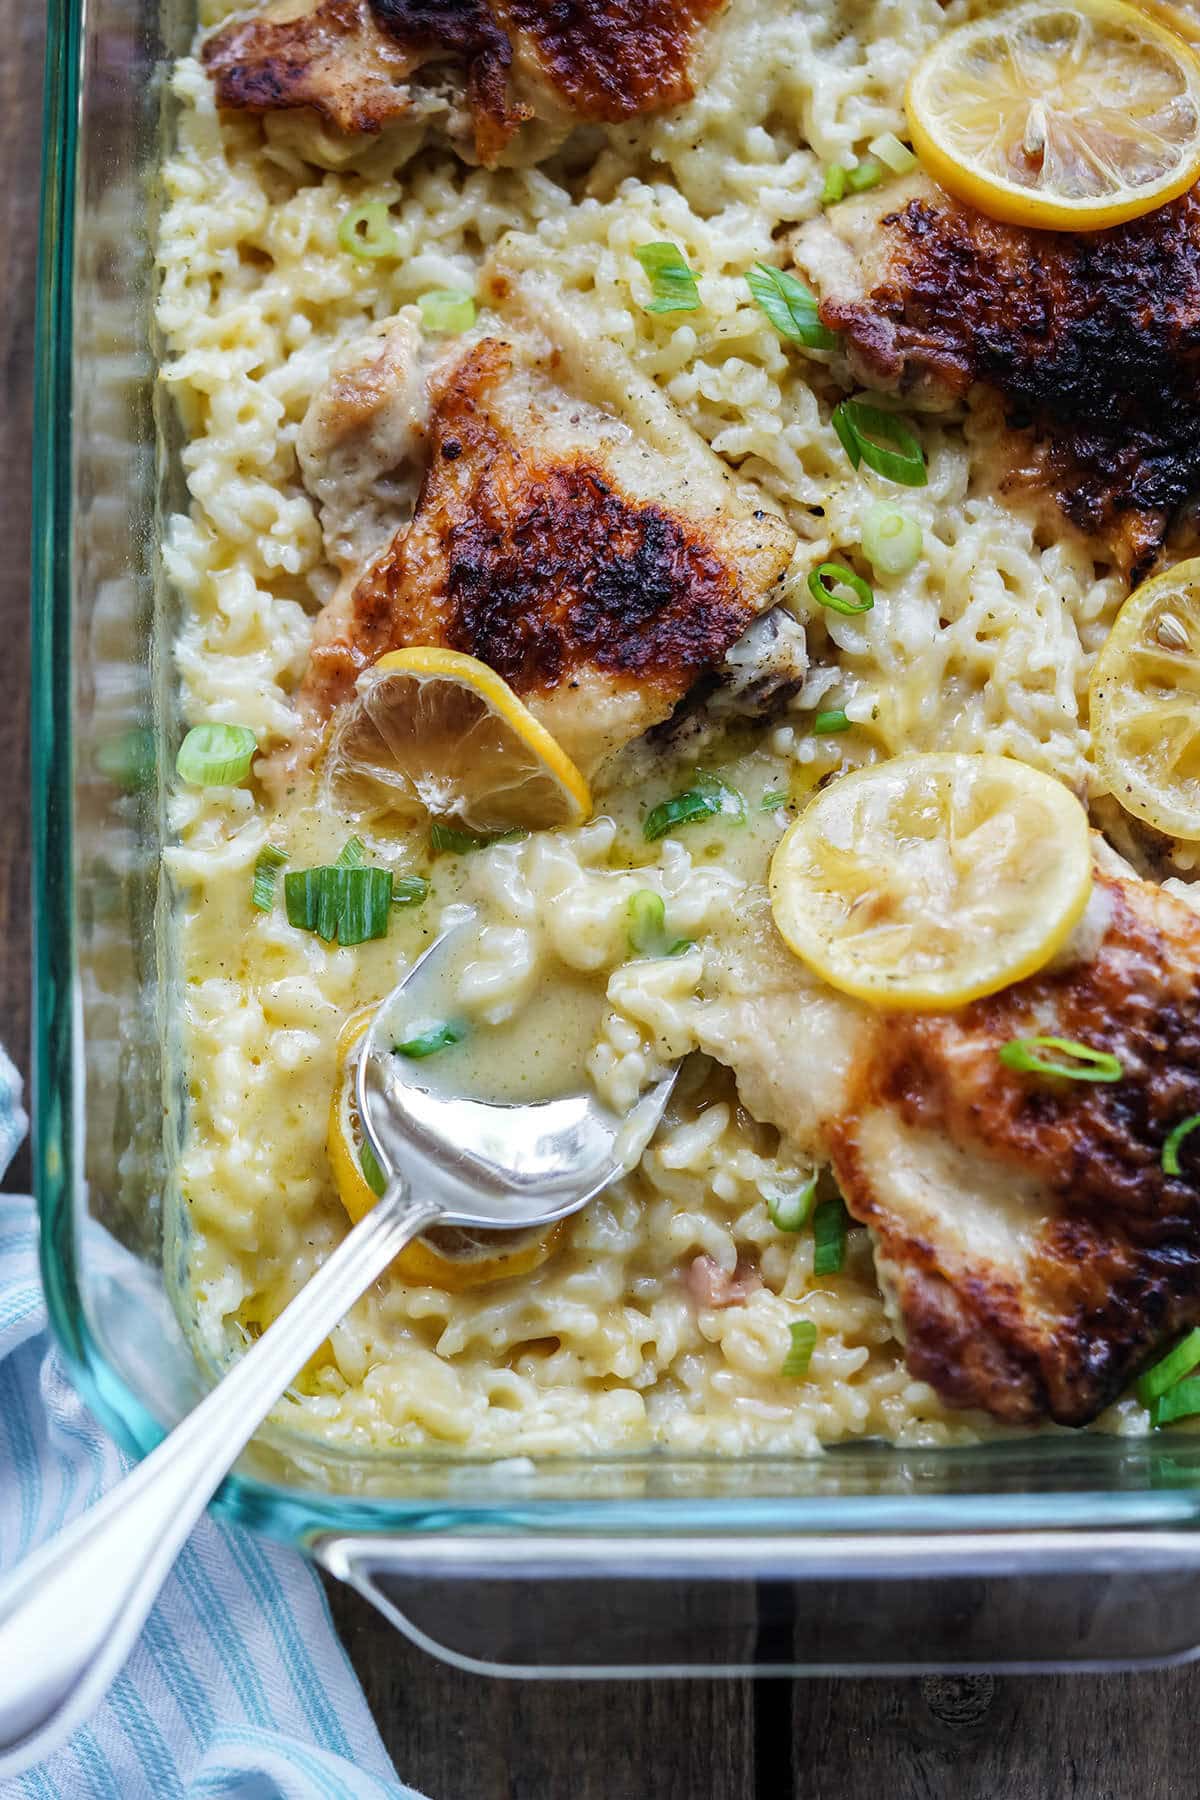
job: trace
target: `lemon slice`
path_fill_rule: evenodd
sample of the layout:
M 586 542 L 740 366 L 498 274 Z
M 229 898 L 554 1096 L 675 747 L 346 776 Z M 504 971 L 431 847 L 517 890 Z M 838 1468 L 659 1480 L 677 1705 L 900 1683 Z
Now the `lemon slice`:
M 489 1232 L 450 1227 L 437 1227 L 402 1250 L 392 1264 L 399 1277 L 410 1285 L 427 1285 L 460 1292 L 530 1273 L 547 1260 L 561 1232 L 561 1223 L 541 1232 Z M 330 1163 L 339 1197 L 352 1221 L 359 1221 L 379 1197 L 364 1175 L 361 1157 L 363 1142 L 355 1089 L 358 1048 L 375 1011 L 370 1005 L 350 1015 L 340 1033 L 337 1048 L 337 1075 L 330 1109 L 327 1142 Z
M 1035 227 L 1092 230 L 1139 216 L 1183 193 L 1200 176 L 1200 60 L 1165 24 L 1116 0 L 1028 0 L 1027 4 L 989 13 L 946 34 L 918 65 L 910 80 L 905 102 L 914 146 L 928 172 L 950 192 L 997 219 Z
M 1125 602 L 1095 663 L 1090 685 L 1090 721 L 1097 764 L 1106 786 L 1126 810 L 1167 834 L 1200 842 L 1200 558 L 1184 562 L 1144 583 Z
M 845 775 L 822 791 L 782 838 L 771 864 L 769 883 L 775 922 L 789 947 L 833 987 L 882 1006 L 915 1009 L 956 1007 L 1028 976 L 1056 954 L 1085 908 L 1092 880 L 1089 829 L 1084 809 L 1066 787 L 1052 777 L 1003 756 L 937 753 L 902 757 Z
M 1134 0 L 1145 11 L 1156 17 L 1192 44 L 1200 43 L 1200 0 Z
M 430 816 L 482 833 L 518 828 L 538 829 L 579 823 L 592 811 L 588 786 L 578 768 L 496 672 L 472 656 L 437 646 L 422 646 L 388 653 L 359 677 L 356 693 L 336 722 L 325 757 L 324 776 L 328 797 L 339 809 L 365 819 L 415 820 Z

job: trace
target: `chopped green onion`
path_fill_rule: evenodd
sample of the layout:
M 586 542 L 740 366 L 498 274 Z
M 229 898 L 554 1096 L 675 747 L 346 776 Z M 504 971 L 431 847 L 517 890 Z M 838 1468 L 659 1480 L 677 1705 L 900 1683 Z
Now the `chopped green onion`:
M 872 156 L 863 159 L 847 171 L 846 180 L 848 190 L 852 193 L 861 193 L 873 188 L 882 181 L 884 172 L 882 164 Z
M 431 827 L 430 842 L 434 852 L 448 852 L 464 854 L 486 848 L 495 843 L 522 835 L 518 832 L 496 834 L 478 833 L 463 827 L 450 826 L 441 822 L 435 822 Z
M 1140 1402 L 1149 1407 L 1200 1363 L 1200 1329 L 1193 1329 L 1163 1358 L 1144 1372 L 1137 1382 L 1136 1391 Z
M 837 343 L 836 334 L 820 322 L 817 299 L 795 276 L 774 266 L 759 263 L 745 275 L 754 302 L 782 336 L 810 348 L 829 349 Z
M 337 922 L 338 941 L 344 947 L 386 936 L 392 896 L 392 876 L 390 871 L 382 868 L 352 867 L 343 871 L 343 888 Z
M 357 836 L 352 836 L 343 847 L 336 860 L 334 866 L 341 868 L 355 868 L 364 866 L 366 854 L 365 847 L 361 839 Z
M 257 746 L 256 734 L 247 727 L 213 723 L 193 727 L 184 738 L 177 753 L 176 770 L 180 779 L 189 784 L 203 787 L 235 785 L 243 781 L 249 772 Z
M 815 735 L 830 735 L 840 733 L 851 729 L 852 723 L 844 709 L 830 709 L 817 712 L 813 718 L 812 730 Z
M 428 894 L 430 884 L 426 879 L 414 876 L 393 877 L 391 901 L 393 905 L 402 906 L 417 904 L 424 901 Z
M 819 1276 L 841 1272 L 844 1262 L 848 1224 L 848 1217 L 843 1200 L 840 1197 L 819 1203 L 813 1217 L 814 1245 L 813 1274 Z
M 920 556 L 923 544 L 923 535 L 920 525 L 899 508 L 887 502 L 876 502 L 867 513 L 862 532 L 862 548 L 877 574 L 899 576 L 911 571 Z
M 288 860 L 286 852 L 268 843 L 260 853 L 255 863 L 252 892 L 252 905 L 261 912 L 269 912 L 273 909 L 278 873 Z
M 1200 1378 L 1192 1378 L 1179 1382 L 1157 1400 L 1151 1410 L 1152 1422 L 1157 1426 L 1168 1424 L 1178 1419 L 1193 1416 L 1200 1413 Z
M 338 228 L 338 241 L 342 250 L 360 259 L 398 258 L 401 253 L 401 240 L 391 225 L 388 205 L 381 201 L 370 201 L 344 213 Z
M 337 938 L 340 919 L 345 897 L 348 871 L 334 867 L 322 869 L 318 885 L 316 922 L 314 927 L 316 934 L 326 942 L 332 942 Z
M 790 1378 L 801 1378 L 807 1373 L 817 1338 L 817 1328 L 815 1323 L 809 1320 L 801 1320 L 792 1323 L 789 1327 L 791 1338 L 791 1346 L 781 1367 L 781 1375 Z
M 918 159 L 911 149 L 907 146 L 893 133 L 889 131 L 878 136 L 869 143 L 868 150 L 894 174 L 906 174 L 917 166 Z
M 628 943 L 633 955 L 652 958 L 672 957 L 682 954 L 692 947 L 693 940 L 684 938 L 672 940 L 667 936 L 665 906 L 660 896 L 650 889 L 636 891 L 630 898 L 628 905 Z
M 998 1051 L 999 1060 L 1008 1068 L 1018 1072 L 1051 1075 L 1073 1080 L 1096 1083 L 1116 1082 L 1122 1078 L 1123 1068 L 1117 1056 L 1071 1040 L 1047 1034 L 1006 1042 Z M 1044 1055 L 1045 1050 L 1059 1055 Z M 1074 1060 L 1063 1061 L 1064 1056 Z
M 461 289 L 430 290 L 419 297 L 418 303 L 424 328 L 432 333 L 457 334 L 470 330 L 476 319 L 476 303 L 471 293 Z
M 809 591 L 819 604 L 842 615 L 853 616 L 870 611 L 874 605 L 874 597 L 871 585 L 853 571 L 838 563 L 824 562 L 808 574 Z
M 446 1021 L 404 1042 L 393 1045 L 395 1053 L 414 1060 L 424 1059 L 461 1042 L 467 1036 L 467 1027 L 463 1022 Z
M 1183 1142 L 1200 1124 L 1200 1114 L 1194 1114 L 1187 1117 L 1174 1127 L 1164 1143 L 1161 1160 L 1161 1166 L 1168 1175 L 1177 1176 L 1182 1173 L 1179 1158 L 1179 1151 Z
M 790 802 L 790 791 L 782 789 L 773 789 L 764 793 L 759 806 L 763 812 L 772 811 Z
M 387 869 L 339 866 L 333 865 L 289 873 L 284 879 L 285 907 L 289 923 L 296 928 L 314 932 L 327 942 L 339 941 L 344 947 L 387 935 L 392 893 L 392 875 Z
M 774 1190 L 764 1193 L 769 1219 L 776 1229 L 788 1233 L 798 1232 L 807 1221 L 811 1211 L 819 1177 L 815 1174 L 800 1187 L 784 1191 Z
M 698 310 L 700 302 L 696 279 L 677 246 L 669 242 L 653 242 L 637 248 L 634 253 L 650 281 L 654 299 L 644 305 L 643 310 L 652 314 Z
M 820 198 L 822 205 L 834 204 L 844 199 L 847 189 L 847 172 L 844 167 L 838 164 L 830 164 L 825 167 L 823 187 Z
M 744 799 L 737 791 L 715 777 L 698 776 L 695 787 L 654 806 L 644 821 L 643 832 L 646 841 L 656 841 L 673 829 L 703 818 L 723 815 L 744 822 L 746 815 Z
M 100 773 L 128 793 L 142 791 L 152 785 L 156 769 L 155 735 L 146 727 L 133 727 L 98 745 L 95 754 L 95 764 Z
M 863 401 L 845 399 L 834 409 L 831 422 L 854 468 L 865 462 L 874 471 L 899 484 L 915 488 L 927 484 L 926 466 L 920 442 L 904 420 L 897 415 Z
M 376 1195 L 382 1196 L 386 1187 L 386 1179 L 371 1146 L 364 1136 L 359 1153 L 359 1160 L 363 1175 L 368 1185 Z

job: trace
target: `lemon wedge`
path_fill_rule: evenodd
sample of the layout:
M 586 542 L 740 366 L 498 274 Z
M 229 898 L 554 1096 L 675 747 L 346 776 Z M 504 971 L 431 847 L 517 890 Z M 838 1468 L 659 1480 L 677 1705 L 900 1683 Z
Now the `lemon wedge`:
M 1200 842 L 1200 558 L 1188 560 L 1142 584 L 1125 602 L 1094 666 L 1090 686 L 1090 720 L 1097 766 L 1106 786 L 1126 810 L 1165 833 Z
M 397 1276 L 410 1285 L 424 1285 L 459 1292 L 528 1274 L 545 1262 L 562 1232 L 561 1223 L 542 1231 L 487 1232 L 440 1226 L 405 1247 L 392 1264 Z M 350 1015 L 342 1029 L 337 1044 L 337 1072 L 328 1121 L 327 1146 L 330 1164 L 339 1198 L 351 1220 L 357 1223 L 374 1204 L 379 1196 L 365 1176 L 362 1159 L 363 1141 L 355 1088 L 358 1050 L 375 1010 L 369 1005 Z
M 917 66 L 907 87 L 906 106 L 913 144 L 928 173 L 953 194 L 997 219 L 1031 227 L 1093 230 L 1139 216 L 1183 193 L 1200 176 L 1200 60 L 1166 24 L 1117 0 L 1032 1 L 990 13 L 945 34 Z
M 358 678 L 356 693 L 335 723 L 323 765 L 327 796 L 338 809 L 363 819 L 411 821 L 430 816 L 482 833 L 518 828 L 537 829 L 576 824 L 591 814 L 591 797 L 584 776 L 498 673 L 474 657 L 439 646 L 418 646 L 386 654 Z
M 792 951 L 835 988 L 881 1006 L 908 1009 L 956 1007 L 1033 974 L 1059 950 L 1086 906 L 1092 879 L 1089 827 L 1084 809 L 1066 787 L 1052 777 L 1005 757 L 982 754 L 932 753 L 902 757 L 847 774 L 823 790 L 784 835 L 771 863 L 769 886 L 776 926 Z

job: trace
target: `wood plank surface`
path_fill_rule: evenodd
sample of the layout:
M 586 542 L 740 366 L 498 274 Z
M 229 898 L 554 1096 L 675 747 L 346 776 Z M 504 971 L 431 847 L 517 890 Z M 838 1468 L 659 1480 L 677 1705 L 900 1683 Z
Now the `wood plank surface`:
M 436 1662 L 401 1639 L 357 1594 L 331 1591 L 333 1610 L 399 1773 L 435 1800 L 891 1800 L 1172 1800 L 1200 1793 L 1200 1673 L 1190 1670 L 1104 1677 L 847 1681 L 515 1683 L 465 1675 Z M 9 677 L 0 719 L 0 1034 L 27 1072 L 29 955 L 27 698 L 29 482 L 36 204 L 43 20 L 37 5 L 0 0 L 0 219 L 6 276 L 0 312 L 0 625 Z M 11 1191 L 27 1187 L 29 1162 L 23 1153 L 4 1182 Z

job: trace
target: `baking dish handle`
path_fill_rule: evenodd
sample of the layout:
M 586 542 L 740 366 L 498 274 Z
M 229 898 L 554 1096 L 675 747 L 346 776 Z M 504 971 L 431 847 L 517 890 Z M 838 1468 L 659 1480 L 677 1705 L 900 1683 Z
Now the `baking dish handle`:
M 487 1674 L 566 1677 L 842 1674 L 1130 1668 L 1190 1660 L 1200 1653 L 1200 1533 L 1172 1531 L 1046 1531 L 729 1538 L 427 1532 L 404 1537 L 326 1536 L 311 1546 L 322 1566 L 358 1590 L 415 1643 L 454 1666 Z

